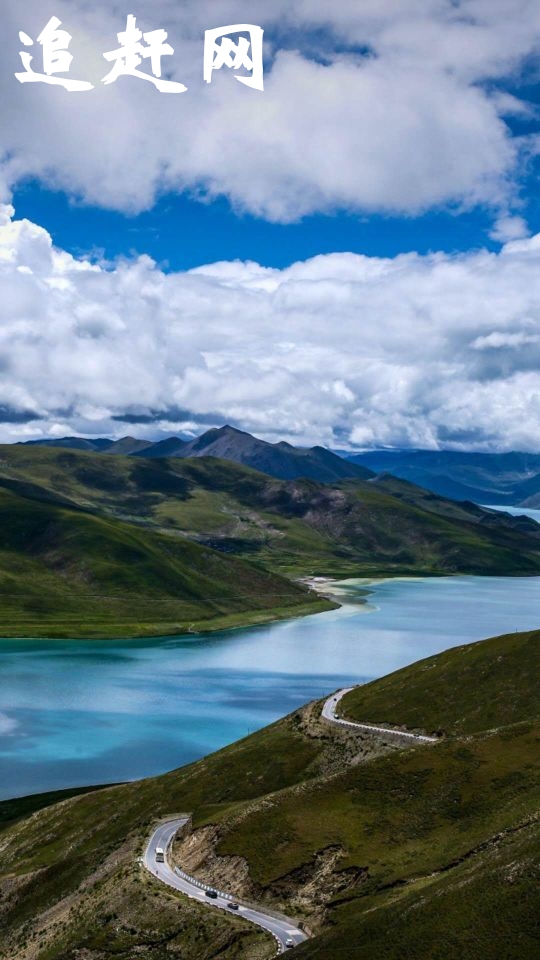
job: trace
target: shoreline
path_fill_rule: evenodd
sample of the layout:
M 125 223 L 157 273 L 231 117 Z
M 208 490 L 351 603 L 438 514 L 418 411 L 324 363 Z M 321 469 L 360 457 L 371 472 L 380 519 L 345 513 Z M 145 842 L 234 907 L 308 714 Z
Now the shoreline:
M 49 634 L 26 634 L 0 635 L 0 642 L 35 641 L 91 643 L 96 642 L 125 642 L 158 639 L 170 639 L 180 637 L 196 637 L 212 634 L 251 629 L 269 624 L 320 614 L 338 608 L 340 603 L 319 593 L 318 599 L 305 602 L 289 608 L 279 608 L 280 612 L 270 609 L 266 611 L 253 611 L 252 618 L 247 613 L 244 622 L 234 622 L 234 615 L 227 616 L 209 621 L 195 621 L 181 628 L 177 625 L 163 623 L 163 629 L 156 628 L 141 632 L 106 632 L 82 636 L 60 630 Z
M 321 590 L 336 591 L 333 595 L 336 599 L 334 606 L 337 611 L 333 616 L 330 612 L 330 620 L 318 621 L 315 628 L 315 621 L 312 621 L 313 626 L 307 625 L 307 630 L 302 631 L 309 639 L 310 631 L 314 628 L 325 633 L 328 626 L 331 628 L 334 620 L 341 620 L 341 616 L 346 617 L 352 613 L 363 614 L 379 609 L 384 606 L 384 601 L 377 607 L 371 606 L 369 594 L 376 591 L 376 585 L 385 581 L 390 582 L 394 582 L 397 578 L 403 582 L 403 590 L 406 590 L 405 582 L 415 583 L 419 583 L 423 581 L 427 581 L 431 578 L 413 577 L 406 577 L 396 578 L 392 577 L 346 578 L 344 580 L 328 577 L 315 579 L 314 587 L 318 587 Z M 79 789 L 85 792 L 96 787 L 100 788 L 113 786 L 114 781 L 97 783 L 95 779 L 93 783 L 81 785 L 80 781 L 63 788 L 53 787 L 42 784 L 39 786 L 32 784 L 30 793 L 23 787 L 21 791 L 17 791 L 13 794 L 3 799 L 0 803 L 3 804 L 8 801 L 14 800 L 26 797 L 50 793 L 56 793 L 57 791 Z M 349 599 L 347 585 L 352 586 L 355 581 L 359 588 L 365 588 L 365 593 L 368 595 L 360 598 L 355 602 L 348 603 Z M 160 774 L 141 773 L 133 777 L 126 778 L 137 780 L 149 778 Z M 488 631 L 480 633 L 476 633 L 474 639 L 479 640 L 488 635 Z M 365 620 L 362 624 L 358 619 L 358 627 L 361 631 L 365 626 L 369 631 L 369 625 Z M 294 625 L 294 623 L 300 623 L 300 617 L 288 617 L 289 622 Z M 230 638 L 232 643 L 233 634 L 237 634 L 238 629 L 230 630 Z M 124 641 L 127 644 L 138 642 L 132 638 L 129 638 Z M 11 650 L 15 652 L 17 645 L 16 641 L 12 641 Z M 519 630 L 534 629 L 528 626 L 521 626 Z M 139 644 L 146 645 L 143 638 L 139 638 Z M 244 627 L 243 630 L 247 630 L 252 629 L 255 634 L 254 627 Z M 536 587 L 532 593 L 532 596 L 537 598 Z M 502 581 L 510 580 L 513 578 L 496 578 Z M 107 650 L 108 644 L 103 643 L 103 650 Z M 440 579 L 449 581 L 454 578 L 447 577 Z M 474 578 L 472 579 L 485 580 L 491 578 Z M 379 673 L 374 673 L 373 678 L 379 677 Z M 355 672 L 355 676 L 363 676 L 365 675 Z M 527 581 L 531 578 L 522 578 L 523 582 Z M 70 649 L 66 643 L 66 650 Z M 345 625 L 345 631 L 347 632 L 347 625 Z M 316 611 L 312 611 L 313 617 Z M 225 643 L 227 642 L 225 635 L 224 637 Z M 194 637 L 194 645 L 197 639 Z M 155 645 L 159 648 L 160 644 Z M 80 652 L 83 653 L 83 647 Z M 150 642 L 147 646 L 151 646 Z M 52 644 L 50 649 L 53 649 Z
M 383 575 L 380 576 L 374 575 L 366 577 L 360 576 L 350 576 L 342 578 L 330 577 L 317 577 L 303 578 L 299 581 L 321 596 L 327 598 L 326 589 L 330 595 L 330 598 L 343 597 L 346 591 L 345 586 L 339 587 L 350 583 L 360 586 L 361 591 L 364 587 L 368 594 L 372 592 L 369 588 L 374 585 L 386 582 L 403 581 L 408 581 L 413 582 L 427 579 L 426 575 L 398 575 L 393 576 Z M 440 576 L 445 579 L 445 574 Z
M 280 622 L 316 615 L 348 606 L 346 584 L 355 584 L 367 597 L 374 592 L 370 587 L 386 582 L 414 582 L 436 579 L 446 579 L 465 576 L 487 579 L 500 578 L 506 580 L 525 578 L 531 579 L 540 578 L 540 573 L 483 574 L 475 573 L 389 573 L 380 574 L 333 576 L 305 576 L 294 578 L 294 582 L 306 588 L 318 598 L 290 607 L 255 611 L 251 613 L 226 615 L 207 621 L 195 621 L 185 625 L 174 624 L 165 622 L 142 629 L 133 624 L 133 629 L 115 630 L 113 623 L 110 629 L 79 636 L 60 625 L 56 631 L 53 626 L 50 632 L 0 634 L 0 643 L 27 641 L 74 642 L 125 642 L 158 639 L 168 639 L 245 630 Z M 349 605 L 357 608 L 369 602 L 357 594 L 356 602 Z

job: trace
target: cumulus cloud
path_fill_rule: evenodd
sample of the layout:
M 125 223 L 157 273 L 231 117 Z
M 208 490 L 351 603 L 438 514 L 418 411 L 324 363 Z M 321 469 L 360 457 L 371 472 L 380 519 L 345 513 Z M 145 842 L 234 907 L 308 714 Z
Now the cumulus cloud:
M 458 256 L 405 254 L 390 260 L 344 253 L 320 256 L 279 271 L 250 262 L 215 263 L 186 272 L 165 274 L 148 256 L 112 264 L 89 263 L 54 247 L 47 231 L 28 221 L 17 221 L 8 207 L 0 208 L 0 286 L 3 308 L 0 330 L 0 440 L 72 434 L 119 436 L 126 431 L 152 437 L 178 432 L 193 432 L 228 421 L 266 438 L 341 446 L 397 445 L 435 448 L 439 446 L 540 450 L 540 236 L 508 243 L 498 255 L 484 250 Z
M 521 216 L 505 216 L 499 218 L 495 223 L 490 233 L 491 238 L 502 243 L 523 238 L 528 236 L 530 231 L 526 222 Z
M 4 0 L 0 54 L 0 76 L 5 94 L 0 105 L 0 190 L 8 200 L 10 189 L 24 177 L 36 176 L 89 202 L 131 213 L 150 207 L 158 194 L 168 190 L 227 196 L 237 208 L 283 223 L 313 212 L 340 209 L 414 214 L 443 205 L 491 204 L 497 211 L 510 209 L 515 194 L 521 153 L 532 148 L 527 138 L 513 138 L 503 117 L 527 112 L 527 104 L 496 89 L 499 82 L 516 77 L 524 63 L 538 52 L 540 41 L 540 9 L 536 0 L 344 0 L 331 4 L 322 0 L 267 0 L 258 12 L 248 0 L 209 0 L 180 4 L 174 0 L 130 4 L 143 29 L 166 28 L 176 55 L 163 61 L 169 76 L 189 87 L 187 94 L 165 95 L 137 79 L 122 78 L 106 88 L 100 83 L 107 69 L 102 53 L 117 47 L 116 34 L 125 27 L 125 7 L 83 0 Z M 236 83 L 230 72 L 221 71 L 208 86 L 202 78 L 203 33 L 206 28 L 255 20 L 266 28 L 266 87 L 264 95 Z M 54 14 L 73 35 L 71 77 L 91 80 L 97 89 L 77 95 L 41 84 L 18 84 L 13 75 L 20 67 L 18 30 L 35 38 Z M 499 228 L 500 240 L 515 239 L 517 222 Z

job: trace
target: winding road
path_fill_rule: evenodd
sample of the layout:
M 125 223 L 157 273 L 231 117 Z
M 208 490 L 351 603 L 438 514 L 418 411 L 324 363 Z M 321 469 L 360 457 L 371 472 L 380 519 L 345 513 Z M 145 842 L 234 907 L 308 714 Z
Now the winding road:
M 336 710 L 341 699 L 355 688 L 345 688 L 334 694 L 325 701 L 322 711 L 322 716 L 325 720 L 355 729 L 371 732 L 385 734 L 420 742 L 439 742 L 439 738 L 422 735 L 398 729 L 382 727 L 369 724 L 355 722 L 342 719 L 336 715 Z
M 208 886 L 176 868 L 170 866 L 167 859 L 167 854 L 175 834 L 190 821 L 188 817 L 164 822 L 156 828 L 148 844 L 143 857 L 144 866 L 153 875 L 167 885 L 208 906 L 226 911 L 233 916 L 239 916 L 270 932 L 278 943 L 278 953 L 283 953 L 290 947 L 295 946 L 307 939 L 307 935 L 290 920 L 271 915 L 260 909 L 256 909 L 239 904 L 237 910 L 231 910 L 228 903 L 238 903 L 235 896 Z M 157 862 L 156 857 L 156 850 L 159 846 L 165 851 L 165 862 Z M 216 899 L 206 896 L 206 890 L 214 890 L 218 895 Z
M 161 881 L 172 888 L 210 907 L 227 911 L 232 915 L 241 917 L 271 933 L 277 942 L 279 954 L 286 952 L 288 948 L 296 946 L 307 939 L 307 935 L 289 919 L 270 914 L 262 910 L 240 904 L 233 895 L 206 885 L 177 868 L 172 868 L 168 862 L 168 851 L 176 833 L 189 822 L 189 816 L 163 822 L 155 830 L 147 846 L 142 861 L 147 870 Z M 419 742 L 438 742 L 438 738 L 401 730 L 344 720 L 335 714 L 341 699 L 355 688 L 349 687 L 336 692 L 325 701 L 322 711 L 322 717 L 329 722 L 355 729 L 398 737 Z M 157 847 L 164 851 L 164 862 L 158 862 L 156 858 Z M 207 897 L 207 891 L 213 891 L 217 897 Z M 230 903 L 237 904 L 238 909 L 231 909 Z

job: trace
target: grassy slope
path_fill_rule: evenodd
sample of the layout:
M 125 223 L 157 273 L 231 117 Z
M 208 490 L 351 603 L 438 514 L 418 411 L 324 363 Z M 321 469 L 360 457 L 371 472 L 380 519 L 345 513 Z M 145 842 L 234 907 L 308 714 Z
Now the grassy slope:
M 30 942 L 45 913 L 65 898 L 72 898 L 73 913 L 62 917 L 64 923 L 53 931 L 52 944 L 39 953 L 40 960 L 75 960 L 79 948 L 91 949 L 90 958 L 101 958 L 102 936 L 106 934 L 108 951 L 113 955 L 131 960 L 133 947 L 148 946 L 147 960 L 200 960 L 218 955 L 225 960 L 255 958 L 252 934 L 243 948 L 244 924 L 234 923 L 229 943 L 209 912 L 169 893 L 146 877 L 134 863 L 156 818 L 198 808 L 210 798 L 215 802 L 248 801 L 273 789 L 276 784 L 286 786 L 302 780 L 317 751 L 285 722 L 263 731 L 192 766 L 158 778 L 100 791 L 41 810 L 33 817 L 0 830 L 3 855 L 0 864 L 0 926 L 3 930 L 0 957 L 13 960 L 22 954 L 22 942 Z M 18 817 L 17 801 L 10 801 L 9 818 Z M 274 954 L 273 940 L 265 956 Z M 4 806 L 0 803 L 0 825 Z
M 265 944 L 257 938 L 242 946 L 240 922 L 229 919 L 224 943 L 210 915 L 154 886 L 133 862 L 153 821 L 161 816 L 192 810 L 196 829 L 212 823 L 219 830 L 217 851 L 223 858 L 243 856 L 249 863 L 251 887 L 258 897 L 307 918 L 320 934 L 298 950 L 298 957 L 345 960 L 363 957 L 474 960 L 520 960 L 534 954 L 535 906 L 532 882 L 538 871 L 538 750 L 540 703 L 531 645 L 540 643 L 540 632 L 516 638 L 515 634 L 476 645 L 467 657 L 461 648 L 439 656 L 428 672 L 425 661 L 407 670 L 407 686 L 427 709 L 435 726 L 445 726 L 451 714 L 465 733 L 433 746 L 403 749 L 351 765 L 351 737 L 359 736 L 334 727 L 307 726 L 304 710 L 198 763 L 165 776 L 89 794 L 46 809 L 0 832 L 3 853 L 0 868 L 0 915 L 10 960 L 23 958 L 22 940 L 36 944 L 29 956 L 45 960 L 75 960 L 85 948 L 85 960 L 99 960 L 107 954 L 129 959 L 145 943 L 150 960 L 256 957 Z M 369 686 L 388 716 L 406 702 L 403 671 Z M 72 913 L 62 915 L 41 949 L 32 937 L 44 911 L 62 897 L 71 896 Z M 443 671 L 453 684 L 451 708 L 439 697 L 439 677 Z M 333 850 L 336 861 L 323 876 L 320 859 Z M 510 713 L 505 700 L 513 688 L 522 691 Z
M 122 518 L 174 534 L 181 534 L 240 557 L 258 560 L 272 569 L 291 574 L 347 574 L 463 572 L 493 574 L 539 573 L 540 569 L 540 533 L 535 525 L 488 515 L 477 508 L 442 500 L 401 481 L 385 480 L 379 482 L 347 481 L 332 487 L 309 481 L 280 481 L 235 464 L 210 458 L 198 460 L 145 460 L 81 452 L 27 447 L 5 446 L 0 449 L 0 486 L 24 484 L 23 494 L 28 497 L 59 496 L 98 513 Z
M 538 953 L 538 932 L 536 920 L 539 905 L 538 886 L 540 879 L 540 832 L 537 826 L 532 826 L 503 839 L 484 854 L 473 857 L 449 871 L 388 892 L 367 902 L 365 910 L 359 910 L 359 903 L 352 903 L 339 911 L 335 928 L 296 952 L 295 956 L 312 960 L 371 960 L 374 956 L 381 960 L 471 960 L 527 960 Z
M 384 678 L 357 688 L 342 700 L 341 715 L 351 720 L 400 725 L 429 732 L 440 731 L 447 735 L 459 736 L 514 723 L 525 717 L 536 717 L 539 713 L 539 687 L 531 683 L 531 678 L 540 678 L 540 644 L 538 631 L 507 635 L 481 642 L 464 645 L 400 670 Z M 474 692 L 478 685 L 483 695 L 474 701 Z M 473 694 L 464 711 L 463 699 Z
M 50 502 L 43 502 L 0 488 L 0 636 L 34 636 L 77 637 L 149 635 L 184 632 L 190 629 L 224 627 L 320 609 L 320 604 L 296 585 L 258 567 L 218 553 L 178 537 L 174 538 L 108 517 L 101 517 Z

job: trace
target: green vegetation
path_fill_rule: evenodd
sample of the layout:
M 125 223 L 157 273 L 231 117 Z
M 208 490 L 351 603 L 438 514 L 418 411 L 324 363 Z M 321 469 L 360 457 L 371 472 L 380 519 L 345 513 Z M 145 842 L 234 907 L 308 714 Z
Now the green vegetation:
M 263 806 L 235 824 L 229 822 L 230 811 L 224 813 L 225 832 L 217 851 L 222 854 L 244 856 L 249 860 L 252 880 L 264 889 L 277 885 L 308 862 L 315 851 L 337 848 L 343 851 L 339 869 L 357 871 L 368 864 L 369 876 L 365 882 L 372 890 L 419 875 L 426 876 L 458 859 L 489 837 L 513 827 L 530 813 L 529 801 L 540 798 L 540 775 L 531 770 L 537 752 L 540 724 L 516 730 L 510 742 L 503 733 L 467 744 L 451 742 L 407 751 L 355 766 L 326 782 L 319 782 L 304 790 L 300 801 L 295 790 L 281 792 L 270 809 Z M 212 810 L 211 822 L 221 822 L 217 810 Z M 196 819 L 199 824 L 207 819 L 203 809 Z
M 295 956 L 312 960 L 371 960 L 375 956 L 380 960 L 480 960 L 528 960 L 538 954 L 538 886 L 540 879 L 540 832 L 536 823 L 492 843 L 490 848 L 444 872 L 399 886 L 367 900 L 365 910 L 361 910 L 356 900 L 342 907 L 336 912 L 334 928 L 295 952 Z
M 11 824 L 40 810 L 76 796 L 89 793 L 95 790 L 107 789 L 101 785 L 91 787 L 84 787 L 58 790 L 11 799 L 0 803 L 0 830 Z
M 77 509 L 35 499 L 0 488 L 0 636 L 106 637 L 173 634 L 223 628 L 316 611 L 329 606 L 302 587 L 251 564 L 218 553 L 182 538 L 169 536 L 109 517 L 100 517 Z
M 364 575 L 476 573 L 534 574 L 540 572 L 540 530 L 536 524 L 488 514 L 473 505 L 451 503 L 391 477 L 376 482 L 349 479 L 332 487 L 309 480 L 280 481 L 232 462 L 213 459 L 146 459 L 28 446 L 0 447 L 0 636 L 78 638 L 147 636 L 223 629 L 324 610 L 333 606 L 288 578 L 312 575 Z
M 288 575 L 372 575 L 418 573 L 532 574 L 540 571 L 540 530 L 535 523 L 487 513 L 476 506 L 449 502 L 402 481 L 386 478 L 377 481 L 347 480 L 331 486 L 308 480 L 282 481 L 229 461 L 213 459 L 143 459 L 67 450 L 20 446 L 0 447 L 0 484 L 28 499 L 58 499 L 98 515 L 113 517 L 175 536 L 180 535 L 221 552 L 260 563 L 270 569 Z
M 443 960 L 518 960 L 535 955 L 538 877 L 540 780 L 538 763 L 539 717 L 537 654 L 540 632 L 502 637 L 449 651 L 355 691 L 344 702 L 348 713 L 361 716 L 363 694 L 390 721 L 445 729 L 452 735 L 434 745 L 388 747 L 388 740 L 322 722 L 319 704 L 311 706 L 197 763 L 161 777 L 89 793 L 37 811 L 13 824 L 18 802 L 12 801 L 8 817 L 0 813 L 0 922 L 4 931 L 3 957 L 16 960 L 98 960 L 111 955 L 129 960 L 142 951 L 153 960 L 200 960 L 268 957 L 273 945 L 237 918 L 220 918 L 165 890 L 135 863 L 156 819 L 193 812 L 193 832 L 176 846 L 176 856 L 207 879 L 282 910 L 306 922 L 316 936 L 294 952 L 303 958 Z M 427 723 L 416 722 L 424 710 Z M 440 695 L 446 682 L 448 700 Z
M 459 736 L 518 723 L 523 719 L 540 717 L 540 683 L 532 683 L 531 678 L 540 678 L 540 644 L 538 631 L 517 633 L 459 647 L 421 661 L 376 681 L 357 688 L 341 701 L 341 715 L 351 720 L 404 726 L 433 733 L 439 731 L 447 735 Z M 476 696 L 479 688 L 482 695 Z

